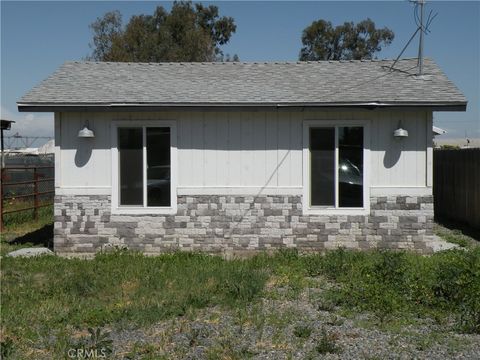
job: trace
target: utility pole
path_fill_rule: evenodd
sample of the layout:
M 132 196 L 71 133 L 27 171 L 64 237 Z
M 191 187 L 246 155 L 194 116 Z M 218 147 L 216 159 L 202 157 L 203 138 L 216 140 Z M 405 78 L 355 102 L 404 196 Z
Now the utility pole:
M 424 38 L 423 40 L 425 30 L 424 27 L 423 23 L 424 17 L 424 8 L 425 0 L 418 0 L 418 2 L 417 2 L 420 7 L 420 36 L 419 41 L 418 62 L 418 74 L 419 76 L 423 75 L 423 46 Z

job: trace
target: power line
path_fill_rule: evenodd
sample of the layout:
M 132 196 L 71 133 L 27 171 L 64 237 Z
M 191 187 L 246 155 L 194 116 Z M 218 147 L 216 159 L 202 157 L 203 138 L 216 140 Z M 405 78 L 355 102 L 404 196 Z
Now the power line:
M 53 139 L 53 137 L 43 136 L 21 136 L 17 131 L 17 133 L 11 136 L 7 136 L 5 137 L 6 143 L 6 147 L 10 149 L 14 149 L 25 148 L 31 147 L 36 141 L 45 139 L 49 140 Z

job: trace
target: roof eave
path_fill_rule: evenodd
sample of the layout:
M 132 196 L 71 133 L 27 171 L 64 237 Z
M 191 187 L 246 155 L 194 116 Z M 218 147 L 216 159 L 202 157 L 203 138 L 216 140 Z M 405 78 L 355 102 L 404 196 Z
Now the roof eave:
M 357 108 L 361 109 L 402 108 L 427 108 L 433 111 L 466 111 L 467 101 L 460 101 L 456 102 L 391 102 L 387 103 L 383 102 L 340 102 L 318 103 L 305 102 L 283 103 L 176 103 L 37 103 L 17 102 L 18 112 L 47 112 L 70 111 L 138 111 L 178 109 L 198 109 L 213 108 L 217 109 L 222 108 L 230 109 L 243 108 L 261 108 L 265 109 L 298 108 Z

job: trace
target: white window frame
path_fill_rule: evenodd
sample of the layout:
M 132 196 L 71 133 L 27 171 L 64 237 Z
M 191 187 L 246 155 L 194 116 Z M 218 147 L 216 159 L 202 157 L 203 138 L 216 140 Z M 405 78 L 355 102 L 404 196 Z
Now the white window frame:
M 303 213 L 307 215 L 367 215 L 370 211 L 370 120 L 305 120 L 303 124 L 303 198 L 302 203 Z M 363 162 L 364 166 L 363 173 L 363 207 L 347 208 L 342 208 L 338 207 L 339 195 L 338 191 L 339 187 L 338 180 L 338 127 L 352 127 L 359 126 L 364 128 L 363 135 L 364 146 L 363 147 Z M 310 128 L 320 128 L 323 127 L 335 128 L 335 207 L 323 206 L 311 206 L 311 191 L 310 176 L 311 172 L 310 165 Z
M 111 134 L 112 150 L 112 214 L 141 214 L 145 215 L 166 214 L 176 214 L 177 209 L 177 132 L 176 121 L 172 120 L 114 120 L 112 124 Z M 171 174 L 170 193 L 171 204 L 167 207 L 147 207 L 147 200 L 146 172 L 147 168 L 146 130 L 149 127 L 170 127 L 170 167 Z M 137 127 L 143 129 L 143 206 L 120 205 L 120 186 L 118 143 L 118 128 L 128 127 L 131 128 Z

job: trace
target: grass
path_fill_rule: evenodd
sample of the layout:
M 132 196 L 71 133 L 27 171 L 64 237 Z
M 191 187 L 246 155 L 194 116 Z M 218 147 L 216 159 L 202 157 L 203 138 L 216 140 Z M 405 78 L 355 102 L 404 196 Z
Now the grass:
M 476 247 L 480 245 L 480 240 L 478 232 L 471 231 L 470 229 L 466 230 L 458 227 L 457 224 L 456 227 L 447 227 L 439 224 L 435 224 L 434 230 L 435 234 L 439 236 L 448 242 L 453 243 L 465 248 L 472 248 Z M 469 235 L 475 234 L 476 238 Z
M 8 258 L 4 259 L 4 270 L 2 278 L 4 287 L 3 298 L 4 305 L 3 320 L 19 329 L 28 328 L 31 323 L 43 324 L 53 328 L 64 325 L 71 325 L 79 328 L 87 326 L 101 326 L 107 324 L 125 324 L 146 325 L 166 318 L 185 315 L 189 310 L 219 304 L 232 306 L 250 301 L 262 290 L 267 277 L 265 273 L 248 263 L 239 261 L 228 262 L 220 258 L 197 254 L 183 254 L 168 255 L 152 258 L 130 253 L 101 254 L 92 261 L 76 260 L 67 260 L 55 257 L 44 257 L 40 259 L 19 261 Z M 21 317 L 16 311 L 21 303 L 22 311 Z
M 301 338 L 308 338 L 312 334 L 313 328 L 309 325 L 302 324 L 298 325 L 294 328 L 293 333 L 296 337 Z
M 315 348 L 316 351 L 320 354 L 336 353 L 340 352 L 340 348 L 337 346 L 335 337 L 331 334 L 327 333 L 327 331 L 323 328 L 322 327 L 321 336 L 318 343 Z
M 37 223 L 41 226 L 53 222 L 53 205 L 37 208 L 38 214 L 38 223 L 34 218 L 34 209 L 5 214 L 3 218 L 5 231 L 14 233 L 19 232 L 27 232 L 32 230 L 32 223 Z M 14 200 L 16 201 L 10 201 L 4 201 L 4 211 L 10 211 L 22 209 L 30 207 L 34 205 L 33 201 Z M 48 204 L 49 200 L 44 200 L 39 202 L 39 205 Z
M 32 259 L 2 258 L 2 310 L 1 329 L 3 348 L 14 348 L 24 355 L 34 344 L 54 353 L 62 353 L 76 332 L 105 327 L 123 329 L 145 327 L 166 319 L 193 318 L 200 309 L 218 307 L 239 313 L 241 324 L 249 324 L 261 330 L 265 325 L 284 329 L 300 319 L 301 313 L 282 311 L 286 315 L 266 314 L 256 311 L 247 313 L 241 309 L 254 308 L 260 300 L 279 301 L 268 297 L 273 287 L 287 294 L 286 301 L 295 301 L 306 286 L 323 285 L 326 281 L 313 282 L 312 277 L 325 278 L 334 285 L 323 290 L 323 302 L 322 309 L 332 310 L 337 307 L 346 312 L 371 314 L 380 325 L 391 324 L 399 319 L 438 318 L 450 317 L 455 319 L 452 331 L 480 333 L 480 247 L 467 251 L 453 250 L 424 257 L 412 253 L 380 251 L 360 252 L 340 250 L 321 255 L 300 255 L 293 251 L 281 251 L 272 256 L 261 254 L 249 259 L 228 261 L 219 257 L 193 253 L 175 253 L 150 258 L 136 253 L 121 251 L 97 255 L 93 260 L 67 259 L 56 257 L 41 257 Z M 321 354 L 338 350 L 330 334 L 322 333 L 317 350 Z M 307 339 L 312 333 L 312 327 L 299 325 L 292 330 L 294 337 Z M 334 315 L 327 323 L 337 326 L 343 323 Z M 45 339 L 54 336 L 57 340 L 53 343 L 37 345 Z M 133 352 L 149 352 L 148 347 Z M 229 345 L 221 351 L 229 352 Z
M 42 246 L 47 246 L 53 237 L 53 205 L 38 208 L 38 220 L 34 220 L 34 214 L 33 210 L 29 210 L 7 214 L 4 215 L 4 230 L 1 234 L 1 244 L 0 253 L 2 256 L 9 252 L 23 247 Z M 23 201 L 17 201 L 13 202 L 8 202 L 4 203 L 6 211 L 18 209 L 33 206 L 33 202 Z
M 287 346 L 288 338 L 299 338 L 299 343 L 314 341 L 314 354 L 342 351 L 336 345 L 336 337 L 323 329 L 319 337 L 306 316 L 294 306 L 303 295 L 315 310 L 323 313 L 325 326 L 341 326 L 347 317 L 353 318 L 359 314 L 368 314 L 361 326 L 399 333 L 406 326 L 418 324 L 423 319 L 430 319 L 450 333 L 480 333 L 480 247 L 468 245 L 466 250 L 451 250 L 426 257 L 406 252 L 373 251 L 359 252 L 339 250 L 321 254 L 300 255 L 295 251 L 278 251 L 272 256 L 261 254 L 248 259 L 227 261 L 219 257 L 193 253 L 175 253 L 152 257 L 126 251 L 99 254 L 91 261 L 53 257 L 41 257 L 32 259 L 2 258 L 1 267 L 2 300 L 1 335 L 2 358 L 25 358 L 45 353 L 50 357 L 63 357 L 70 346 L 83 346 L 86 350 L 95 348 L 99 338 L 108 343 L 109 339 L 98 334 L 99 329 L 128 329 L 145 328 L 162 321 L 180 319 L 192 320 L 200 310 L 217 308 L 234 316 L 240 329 L 255 328 L 263 342 L 265 328 L 274 328 L 272 346 Z M 249 350 L 235 347 L 235 334 L 208 349 L 206 356 L 213 358 L 249 358 Z M 39 223 L 10 222 L 6 232 L 12 238 L 51 222 L 51 209 L 43 208 Z M 139 343 L 131 348 L 131 357 L 159 358 L 159 344 L 155 347 Z M 449 336 L 440 333 L 416 340 L 418 349 L 427 348 Z M 291 308 L 265 310 L 265 303 L 293 303 Z M 446 236 L 452 241 L 464 241 L 463 235 L 449 231 Z M 22 245 L 4 245 L 6 237 L 2 235 L 2 254 Z M 215 315 L 210 321 L 217 322 L 220 315 Z M 192 347 L 197 342 L 192 331 Z
M 12 339 L 35 340 L 39 334 L 67 332 L 72 329 L 84 329 L 88 327 L 100 327 L 108 324 L 120 327 L 143 326 L 168 318 L 182 316 L 196 309 L 217 305 L 236 307 L 251 301 L 262 291 L 268 275 L 252 263 L 240 261 L 226 261 L 218 257 L 185 253 L 155 257 L 145 257 L 139 254 L 121 253 L 99 255 L 92 261 L 76 259 L 68 260 L 56 257 L 42 257 L 34 259 L 5 258 L 2 262 L 2 332 Z

